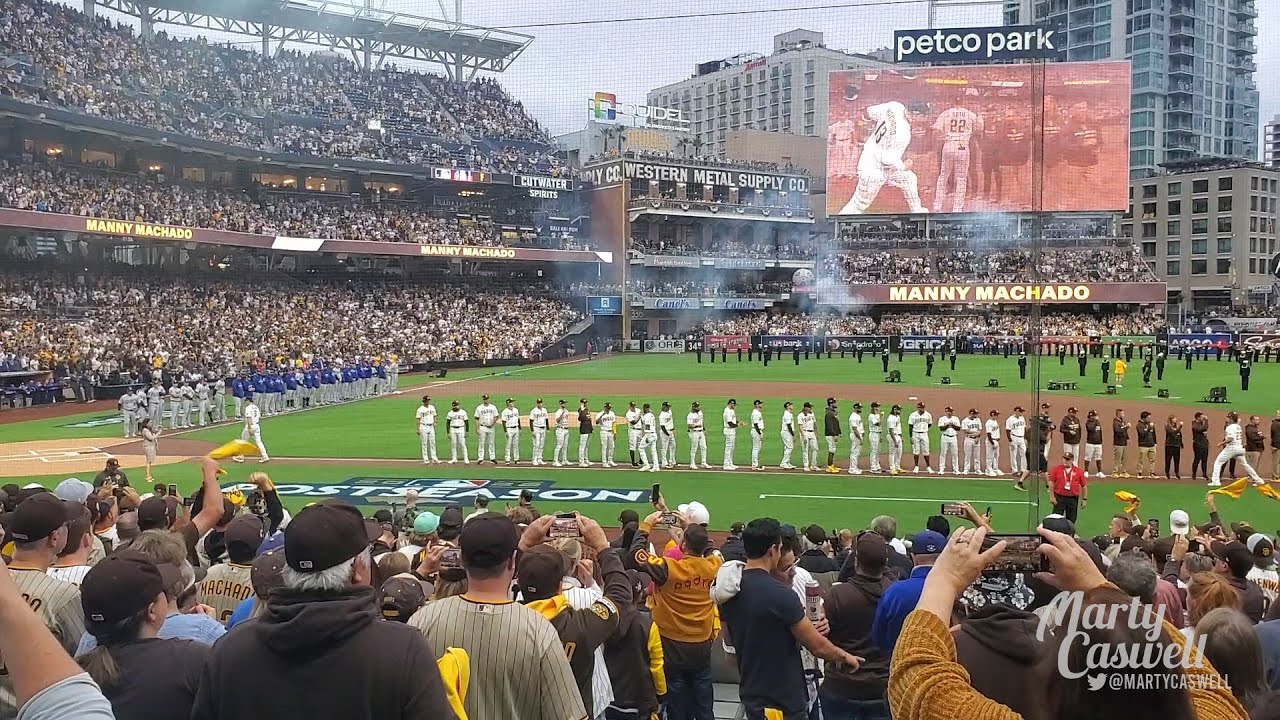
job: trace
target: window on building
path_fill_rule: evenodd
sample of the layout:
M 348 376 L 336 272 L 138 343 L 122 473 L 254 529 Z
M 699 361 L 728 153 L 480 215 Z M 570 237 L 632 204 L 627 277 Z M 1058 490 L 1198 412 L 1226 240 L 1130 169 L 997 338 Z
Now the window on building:
M 1192 234 L 1195 235 L 1207 234 L 1208 230 L 1208 220 L 1204 218 L 1192 219 Z
M 1232 263 L 1230 258 L 1220 258 L 1216 260 L 1216 274 L 1222 275 L 1226 275 L 1230 273 Z
M 1218 212 L 1229 212 L 1232 210 L 1233 200 L 1232 196 L 1228 195 L 1226 196 L 1220 196 L 1218 199 Z
M 1258 188 L 1259 179 L 1256 175 L 1250 178 L 1250 185 L 1252 190 L 1257 190 Z
M 1250 274 L 1255 274 L 1259 272 L 1257 268 L 1257 260 L 1254 258 L 1249 258 L 1249 270 Z
M 1157 224 L 1153 222 L 1142 223 L 1142 233 L 1141 237 L 1146 238 L 1153 238 L 1157 236 Z
M 1191 275 L 1207 275 L 1207 260 L 1200 259 L 1200 260 L 1191 260 Z
M 1249 226 L 1251 232 L 1256 232 L 1258 229 L 1258 218 L 1255 216 L 1251 216 Z
M 1232 232 L 1232 218 L 1228 216 L 1226 217 L 1219 217 L 1217 220 L 1217 232 Z
M 1175 276 L 1180 275 L 1181 269 L 1181 260 L 1168 260 L 1166 263 L 1166 275 L 1171 276 Z
M 1171 220 L 1167 222 L 1167 229 L 1166 234 L 1172 236 L 1176 236 L 1180 235 L 1180 220 Z
M 1217 252 L 1220 254 L 1230 254 L 1232 250 L 1232 238 L 1228 236 L 1229 237 L 1221 237 L 1217 238 Z
M 1157 211 L 1157 203 L 1152 202 L 1150 203 L 1143 203 L 1142 216 L 1144 219 L 1149 218 L 1155 218 Z
M 1156 257 L 1156 242 L 1142 242 L 1142 253 L 1144 257 L 1152 258 Z
M 1192 213 L 1197 214 L 1202 214 L 1207 213 L 1209 207 L 1207 198 L 1195 198 L 1192 202 Z
M 1174 182 L 1170 182 L 1168 186 L 1168 194 L 1172 196 L 1181 194 L 1181 181 L 1176 181 Z
M 1192 193 L 1207 193 L 1209 188 L 1209 184 L 1207 179 L 1199 179 L 1193 181 Z
M 1253 253 L 1257 252 L 1257 238 L 1250 238 L 1249 245 L 1249 252 Z
M 1166 244 L 1166 256 L 1181 256 L 1181 240 L 1169 240 Z
M 1153 198 L 1157 197 L 1158 189 L 1156 185 L 1144 185 L 1142 194 L 1143 198 Z
M 1258 209 L 1258 200 L 1259 200 L 1258 196 L 1250 196 L 1250 210 L 1256 212 Z
M 1226 176 L 1218 178 L 1218 188 L 1220 191 L 1225 190 L 1231 190 L 1233 186 L 1233 178 L 1230 176 Z
M 1167 204 L 1169 215 L 1180 215 L 1182 211 L 1181 208 L 1181 200 L 1170 200 Z
M 1191 246 L 1191 255 L 1207 255 L 1207 239 L 1193 239 Z

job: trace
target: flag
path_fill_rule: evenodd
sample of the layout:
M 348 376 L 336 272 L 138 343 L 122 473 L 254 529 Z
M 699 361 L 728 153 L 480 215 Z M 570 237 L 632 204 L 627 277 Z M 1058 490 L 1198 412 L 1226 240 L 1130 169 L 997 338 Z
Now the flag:
M 1254 486 L 1257 491 L 1262 495 L 1275 500 L 1280 500 L 1280 492 L 1277 492 L 1268 482 L 1263 484 Z
M 1114 493 L 1115 499 L 1126 504 L 1122 511 L 1126 514 L 1132 514 L 1136 512 L 1140 505 L 1141 500 L 1139 496 L 1129 491 L 1121 490 Z
M 1224 486 L 1210 491 L 1209 495 L 1226 495 L 1234 499 L 1239 499 L 1248 485 L 1248 480 L 1243 478 Z
M 209 453 L 208 457 L 215 459 L 221 459 L 234 456 L 251 455 L 258 455 L 257 446 L 248 442 L 236 439 L 228 442 Z

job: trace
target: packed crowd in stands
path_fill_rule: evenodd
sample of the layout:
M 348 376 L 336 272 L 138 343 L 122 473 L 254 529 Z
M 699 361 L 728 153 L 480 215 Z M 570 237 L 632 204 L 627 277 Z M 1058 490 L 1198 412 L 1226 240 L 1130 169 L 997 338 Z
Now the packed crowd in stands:
M 1045 248 L 1036 253 L 1025 249 L 982 251 L 953 249 L 944 253 L 908 254 L 886 251 L 861 251 L 845 249 L 828 255 L 820 261 L 820 272 L 850 283 L 887 282 L 957 282 L 972 281 L 1009 283 L 1032 282 L 1153 282 L 1157 279 L 1135 245 L 1120 247 L 1090 248 Z
M 690 279 L 686 280 L 674 279 L 658 280 L 641 277 L 632 277 L 627 284 L 630 292 L 651 296 L 674 297 L 744 297 L 781 294 L 790 291 L 794 284 L 790 280 L 782 281 L 763 280 L 756 278 L 701 280 Z
M 812 259 L 814 255 L 813 243 L 805 239 L 787 240 L 778 242 L 726 239 L 713 241 L 705 245 L 690 243 L 678 243 L 674 239 L 660 238 L 652 240 L 645 234 L 637 234 L 632 237 L 630 248 L 645 254 L 720 257 L 793 260 Z
M 493 288 L 477 293 L 474 287 L 445 282 L 407 284 L 308 277 L 304 283 L 287 278 L 247 277 L 166 278 L 131 270 L 97 272 L 83 276 L 42 274 L 38 267 L 6 262 L 6 273 L 0 276 L 0 308 L 24 310 L 0 316 L 0 356 L 13 356 L 26 369 L 51 369 L 67 363 L 89 368 L 103 376 L 159 361 L 170 367 L 198 367 L 229 374 L 253 358 L 295 357 L 350 360 L 396 354 L 408 363 L 534 357 L 583 315 L 567 303 L 549 297 L 548 289 L 523 284 L 519 290 Z M 75 314 L 50 315 L 43 312 L 61 307 L 83 310 Z
M 878 320 L 868 315 L 857 315 L 750 312 L 709 319 L 698 325 L 697 333 L 739 335 L 744 334 L 813 335 L 822 330 L 831 335 L 975 335 L 1028 335 L 1031 331 L 1031 320 L 1026 314 L 1009 312 L 971 313 L 884 313 Z M 1102 314 L 1048 312 L 1041 315 L 1036 326 L 1039 335 L 1050 336 L 1154 335 L 1164 327 L 1164 318 L 1158 311 L 1142 309 L 1137 311 Z
M 569 237 L 503 234 L 491 220 L 448 218 L 416 202 L 385 200 L 372 205 L 346 195 L 329 196 L 289 192 L 255 192 L 209 188 L 176 181 L 160 182 L 146 177 L 56 165 L 0 164 L 0 207 L 269 235 L 427 244 L 518 245 L 565 249 L 581 249 L 581 243 Z
M 361 70 L 350 60 L 330 54 L 307 54 L 284 50 L 269 58 L 250 50 L 157 33 L 153 41 L 142 42 L 130 26 L 102 17 L 91 18 L 70 7 L 45 0 L 1 0 L 0 5 L 0 56 L 22 59 L 0 70 L 0 92 L 24 101 L 254 150 L 415 164 L 432 163 L 487 171 L 564 174 L 568 170 L 549 147 L 549 135 L 493 79 L 456 83 L 436 75 L 399 70 L 391 66 L 371 72 Z

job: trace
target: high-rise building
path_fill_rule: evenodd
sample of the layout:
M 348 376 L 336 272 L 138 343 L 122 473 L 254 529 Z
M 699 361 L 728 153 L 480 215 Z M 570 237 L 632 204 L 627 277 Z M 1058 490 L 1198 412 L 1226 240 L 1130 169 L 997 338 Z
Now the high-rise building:
M 1271 167 L 1280 168 L 1280 114 L 1276 114 L 1265 127 L 1263 141 L 1263 162 Z
M 766 57 L 757 53 L 746 53 L 732 58 L 701 63 L 695 66 L 693 77 L 649 91 L 647 105 L 681 110 L 690 123 L 689 130 L 700 154 L 725 158 L 728 135 L 736 130 L 760 130 L 826 138 L 829 93 L 828 76 L 832 70 L 886 66 L 885 62 L 868 55 L 854 54 L 824 47 L 822 33 L 799 29 L 774 36 L 773 54 Z
M 1164 164 L 1201 157 L 1257 161 L 1259 95 L 1255 78 L 1257 0 L 1004 0 L 1005 24 L 1035 24 L 1054 29 L 1066 45 L 1066 60 L 1081 61 L 1123 58 L 1132 59 L 1133 75 L 1130 174 L 1135 178 L 1151 176 Z
M 1280 209 L 1280 173 L 1256 162 L 1204 161 L 1177 164 L 1168 173 L 1130 181 L 1130 209 L 1121 222 L 1122 235 L 1132 236 L 1155 273 L 1168 284 L 1169 304 L 1191 311 L 1269 301 L 1275 279 L 1271 272 L 1273 259 L 1280 251 L 1276 227 Z

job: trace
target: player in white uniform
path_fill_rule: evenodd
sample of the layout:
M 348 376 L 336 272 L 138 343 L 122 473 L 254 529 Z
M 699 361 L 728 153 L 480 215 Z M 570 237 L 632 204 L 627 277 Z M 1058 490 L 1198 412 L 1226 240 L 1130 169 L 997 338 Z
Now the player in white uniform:
M 927 212 L 919 197 L 917 176 L 903 156 L 911 140 L 911 130 L 904 105 L 897 100 L 868 107 L 867 116 L 876 124 L 871 134 L 864 144 L 858 162 L 858 183 L 853 195 L 839 214 L 864 214 L 886 182 L 902 190 L 912 213 L 918 214 Z
M 642 465 L 642 471 L 646 470 L 652 472 L 658 472 L 661 465 L 656 446 L 657 440 L 657 421 L 651 410 L 651 404 L 645 403 L 642 408 L 641 423 L 641 439 L 639 447 L 639 455 Z
M 863 471 L 858 467 L 864 436 L 864 428 L 862 414 L 862 405 L 856 402 L 852 406 L 852 411 L 849 417 L 850 449 L 849 474 L 860 475 Z
M 566 401 L 560 400 L 558 404 L 558 408 L 554 416 L 556 444 L 553 453 L 553 466 L 558 467 L 568 464 L 567 450 L 570 424 L 570 414 L 566 407 Z
M 436 408 L 432 405 L 430 396 L 423 395 L 422 404 L 416 411 L 416 431 L 420 438 L 422 463 L 427 464 L 434 462 L 439 462 L 436 450 L 435 424 L 437 413 Z
M 180 383 L 175 379 L 169 390 L 168 394 L 170 414 L 169 421 L 169 429 L 177 429 L 182 427 L 181 420 L 181 409 L 182 395 Z
M 663 467 L 674 468 L 676 464 L 676 441 L 674 431 L 674 419 L 669 402 L 662 402 L 661 411 L 658 417 L 658 437 L 659 457 Z
M 1027 422 L 1022 413 L 1024 409 L 1020 406 L 1015 406 L 1013 413 L 1005 422 L 1006 437 L 1010 444 L 1010 453 L 1011 473 L 1016 476 L 1025 470 L 1027 466 L 1026 453 L 1026 440 Z
M 488 459 L 491 463 L 496 464 L 495 434 L 495 427 L 498 417 L 498 409 L 489 401 L 489 397 L 486 393 L 482 398 L 482 403 L 475 408 L 474 418 L 477 422 L 478 444 L 478 464 L 482 464 L 486 458 L 486 449 L 488 452 Z
M 970 164 L 970 146 L 973 133 L 981 133 L 983 129 L 982 118 L 966 108 L 952 107 L 942 112 L 933 125 L 933 129 L 941 133 L 943 141 L 940 169 L 935 188 L 934 212 L 945 213 L 947 209 L 945 203 L 949 183 L 954 179 L 954 192 L 951 197 L 951 212 L 962 212 L 966 201 Z
M 901 414 L 901 406 L 893 405 L 885 422 L 889 441 L 889 456 L 890 474 L 898 475 L 903 473 L 901 465 L 903 453 L 903 431 Z
M 504 409 L 500 412 L 500 420 L 505 430 L 504 461 L 508 464 L 519 464 L 521 417 L 520 412 L 514 405 L 513 398 L 506 398 Z
M 879 402 L 872 402 L 867 419 L 868 427 L 869 453 L 869 472 L 881 472 L 880 459 L 883 416 L 880 411 L 880 406 Z
M 764 432 L 764 422 L 762 408 L 762 401 L 757 399 L 753 403 L 753 408 L 750 415 L 750 430 L 752 445 L 751 458 L 752 462 L 751 467 L 757 470 L 762 470 L 764 469 L 759 460 L 760 452 L 762 448 Z
M 252 439 L 259 452 L 259 463 L 265 463 L 269 461 L 269 455 L 262 441 L 260 426 L 261 412 L 251 397 L 246 400 L 243 411 L 244 415 L 244 426 L 240 438 L 243 442 Z M 243 463 L 245 458 L 241 455 L 237 455 L 233 459 L 239 463 Z
M 986 475 L 996 477 L 1002 474 L 999 468 L 1000 423 L 998 418 L 999 410 L 992 410 L 988 419 L 985 424 L 987 463 Z
M 125 438 L 133 438 L 137 431 L 139 408 L 138 396 L 132 390 L 127 388 L 124 394 L 120 397 L 118 401 L 121 412 Z M 138 394 L 142 394 L 140 390 Z
M 795 417 L 792 411 L 793 404 L 787 401 L 784 405 L 784 412 L 782 417 L 780 433 L 783 447 L 783 453 L 779 467 L 783 469 L 794 469 L 795 467 L 791 462 L 791 457 L 793 452 L 796 435 Z
M 642 413 L 637 407 L 635 402 L 630 402 L 625 417 L 627 423 L 629 452 L 632 467 L 639 467 L 637 454 L 642 433 L 640 423 Z M 612 458 L 612 454 L 608 457 Z
M 981 450 L 983 431 L 983 422 L 978 416 L 977 409 L 971 409 L 967 417 L 960 421 L 960 430 L 963 436 L 964 449 L 963 462 L 959 474 L 964 475 L 972 473 L 976 475 L 982 473 L 981 461 L 983 456 Z
M 921 457 L 924 457 L 924 465 L 929 474 L 935 474 L 931 465 L 929 431 L 933 424 L 933 416 L 926 410 L 924 402 L 918 402 L 915 410 L 909 416 L 907 421 L 911 434 L 911 447 L 914 463 L 913 472 L 918 472 L 921 465 Z
M 466 436 L 469 432 L 469 422 L 466 412 L 460 409 L 459 402 L 455 400 L 451 405 L 451 409 L 446 415 L 446 419 L 448 430 L 451 457 L 449 464 L 456 464 L 459 448 L 461 451 L 464 464 L 469 464 L 469 453 Z
M 724 460 L 722 470 L 736 470 L 737 466 L 733 464 L 733 456 L 736 443 L 736 432 L 738 425 L 736 414 L 736 399 L 730 399 L 723 412 L 724 446 Z
M 1242 443 L 1243 431 L 1238 422 L 1238 415 L 1234 412 L 1227 412 L 1227 418 L 1228 424 L 1224 432 L 1224 438 L 1218 445 L 1221 450 L 1214 463 L 1211 479 L 1207 486 L 1214 487 L 1222 486 L 1220 480 L 1222 468 L 1233 459 L 1244 469 L 1251 478 L 1253 485 L 1261 485 L 1265 483 L 1248 461 Z
M 180 421 L 182 427 L 187 428 L 192 427 L 190 415 L 195 401 L 195 392 L 190 384 L 183 383 L 180 389 L 182 398 L 181 403 L 181 416 Z
M 602 452 L 602 467 L 608 467 L 616 466 L 614 450 L 616 437 L 615 425 L 617 421 L 617 416 L 611 408 L 611 403 L 606 402 L 601 412 L 596 415 L 595 421 L 600 433 L 600 444 Z
M 803 471 L 818 471 L 818 446 L 816 432 L 816 417 L 813 412 L 811 403 L 807 402 L 802 406 L 802 411 L 798 419 L 800 431 Z
M 961 425 L 960 419 L 954 415 L 952 406 L 945 406 L 944 415 L 938 419 L 938 425 L 940 432 L 940 464 L 938 470 L 938 474 L 945 474 L 948 458 L 950 458 L 952 473 L 960 473 L 958 445 L 958 435 Z
M 194 392 L 197 414 L 198 412 L 197 422 L 200 427 L 206 426 L 208 422 L 210 407 L 210 396 L 209 387 L 202 379 L 195 385 Z
M 163 414 L 163 398 L 165 394 L 164 388 L 161 386 L 161 382 L 158 378 L 153 380 L 151 388 L 147 392 L 147 405 L 152 428 L 158 431 L 161 427 L 161 423 Z
M 686 424 L 689 435 L 690 447 L 690 458 L 689 469 L 697 469 L 697 461 L 699 453 L 701 453 L 703 469 L 711 469 L 707 457 L 707 448 L 705 434 L 704 416 L 698 402 L 692 402 L 691 409 L 686 418 Z
M 532 464 L 536 466 L 545 465 L 544 452 L 549 416 L 542 399 L 538 398 L 534 408 L 530 411 L 529 424 L 532 436 Z

